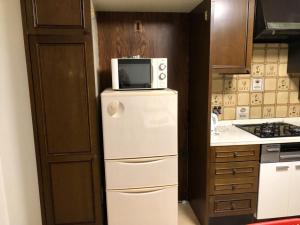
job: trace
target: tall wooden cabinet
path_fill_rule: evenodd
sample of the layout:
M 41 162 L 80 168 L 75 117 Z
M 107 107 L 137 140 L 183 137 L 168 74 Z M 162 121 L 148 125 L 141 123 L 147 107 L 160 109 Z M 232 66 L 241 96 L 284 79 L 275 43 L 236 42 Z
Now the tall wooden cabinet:
M 95 225 L 102 225 L 102 204 L 100 170 L 99 142 L 96 93 L 95 92 L 95 80 L 93 62 L 93 52 L 91 32 L 91 19 L 90 2 L 86 0 L 26 0 L 22 2 L 25 44 L 27 57 L 28 77 L 30 86 L 32 113 L 35 132 L 35 146 L 38 165 L 39 183 L 43 221 L 44 225 L 76 224 Z
M 212 47 L 211 52 L 213 72 L 224 73 L 250 73 L 251 69 L 251 65 L 253 42 L 254 7 L 256 1 L 252 0 L 212 0 L 212 12 L 211 43 Z

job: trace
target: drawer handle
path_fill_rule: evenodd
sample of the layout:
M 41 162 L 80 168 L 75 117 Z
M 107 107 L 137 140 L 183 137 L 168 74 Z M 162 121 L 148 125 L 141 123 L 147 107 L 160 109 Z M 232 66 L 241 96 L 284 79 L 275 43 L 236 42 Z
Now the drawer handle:
M 300 165 L 296 165 L 295 168 L 296 170 L 300 170 Z
M 169 157 L 157 157 L 155 158 L 146 158 L 130 159 L 118 160 L 118 162 L 128 164 L 141 164 L 152 163 L 162 161 L 167 159 Z
M 236 204 L 232 202 L 231 203 L 231 210 L 235 210 L 236 208 Z

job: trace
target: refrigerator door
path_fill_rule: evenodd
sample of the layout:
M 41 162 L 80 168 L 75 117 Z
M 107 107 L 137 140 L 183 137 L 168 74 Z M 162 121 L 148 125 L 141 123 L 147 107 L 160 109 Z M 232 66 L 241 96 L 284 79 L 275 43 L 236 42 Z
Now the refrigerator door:
M 177 155 L 177 97 L 177 92 L 170 90 L 150 90 L 148 91 L 104 91 L 101 95 L 103 129 L 104 151 L 104 159 L 138 158 L 139 157 L 153 157 L 171 155 Z
M 106 184 L 106 189 L 119 189 L 140 188 L 157 186 L 174 185 L 178 185 L 178 156 L 167 156 L 165 157 L 145 158 L 129 159 L 109 160 L 105 160 Z
M 107 191 L 107 201 L 108 223 L 110 225 L 174 225 L 178 224 L 177 218 L 178 216 L 178 207 L 177 186 L 167 186 L 165 187 L 161 187 L 141 189 L 131 189 L 115 191 Z

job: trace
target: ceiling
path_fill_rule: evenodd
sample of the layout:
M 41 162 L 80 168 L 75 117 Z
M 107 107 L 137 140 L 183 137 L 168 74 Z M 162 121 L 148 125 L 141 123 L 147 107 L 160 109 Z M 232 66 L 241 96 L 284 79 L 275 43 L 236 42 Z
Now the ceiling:
M 204 0 L 93 0 L 95 9 L 97 11 L 109 11 L 132 12 L 189 12 L 196 7 L 199 3 Z

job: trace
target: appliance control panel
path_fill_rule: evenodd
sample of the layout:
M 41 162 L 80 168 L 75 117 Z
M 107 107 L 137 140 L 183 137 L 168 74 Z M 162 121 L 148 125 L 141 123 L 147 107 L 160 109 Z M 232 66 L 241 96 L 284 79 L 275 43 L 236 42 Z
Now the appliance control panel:
M 167 88 L 167 83 L 168 75 L 167 77 L 168 71 L 168 65 L 167 58 L 154 58 L 152 59 L 153 71 L 153 83 L 155 83 L 158 89 L 159 88 Z

